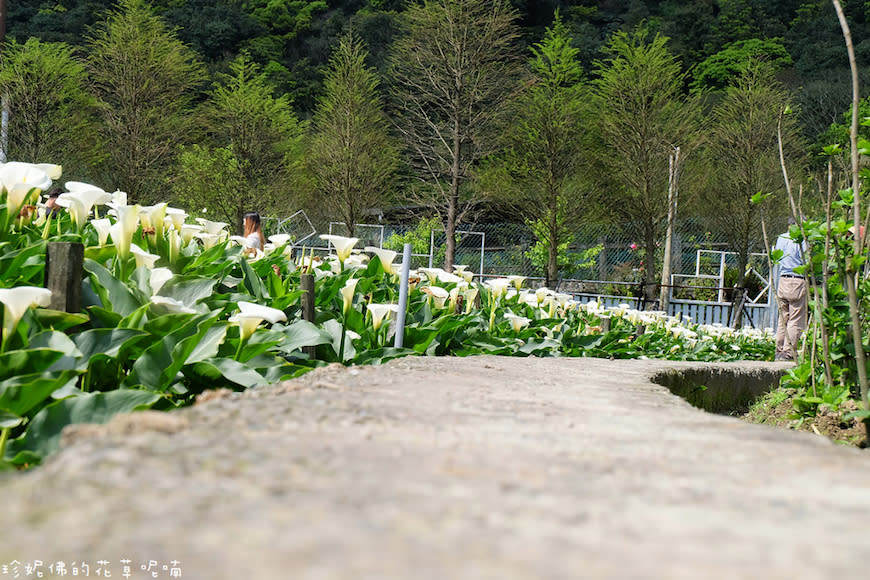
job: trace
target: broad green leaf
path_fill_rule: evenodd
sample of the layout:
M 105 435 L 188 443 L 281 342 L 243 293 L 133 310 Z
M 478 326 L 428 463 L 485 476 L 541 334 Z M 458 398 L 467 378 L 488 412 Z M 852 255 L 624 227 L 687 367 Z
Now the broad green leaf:
M 23 350 L 15 350 L 0 354 L 0 381 L 13 377 L 21 375 L 28 375 L 36 373 L 42 373 L 64 355 L 63 351 L 55 350 L 47 348 L 30 348 Z
M 96 279 L 95 290 L 103 302 L 103 308 L 109 308 L 122 316 L 127 316 L 141 306 L 145 302 L 141 297 L 137 297 L 130 287 L 116 277 L 106 268 L 94 261 L 85 258 L 83 267 Z
M 125 413 L 148 408 L 158 401 L 161 396 L 145 391 L 123 389 L 104 393 L 87 393 L 54 402 L 43 409 L 33 418 L 23 436 L 9 442 L 7 447 L 6 458 L 17 464 L 33 461 L 34 455 L 43 459 L 57 450 L 62 429 L 67 425 L 81 423 L 105 423 L 118 413 Z
M 246 365 L 229 358 L 213 358 L 197 362 L 194 366 L 195 372 L 202 376 L 209 377 L 215 379 L 222 377 L 229 381 L 244 387 L 263 386 L 266 382 L 264 377 Z
M 187 365 L 217 356 L 220 345 L 224 342 L 229 326 L 227 323 L 218 323 L 207 330 L 207 331 L 199 341 L 194 349 L 187 358 Z
M 148 335 L 141 330 L 124 328 L 114 329 L 101 329 L 89 330 L 76 335 L 74 339 L 76 345 L 83 357 L 81 368 L 85 369 L 94 356 L 100 355 L 115 358 L 123 348 L 128 348 Z
M 243 284 L 246 290 L 253 296 L 259 299 L 266 299 L 270 297 L 267 289 L 261 278 L 256 273 L 246 259 L 242 259 L 240 262 L 243 274 Z
M 164 391 L 174 383 L 179 372 L 208 330 L 217 320 L 217 314 L 197 316 L 174 330 L 157 341 L 143 352 L 135 362 L 130 373 L 124 381 L 124 385 L 130 387 L 140 385 L 150 390 Z
M 88 322 L 89 318 L 86 314 L 76 313 L 72 313 L 44 308 L 39 308 L 31 310 L 33 315 L 41 327 L 61 331 L 67 330 L 81 324 Z
M 12 377 L 0 382 L 0 409 L 22 416 L 41 403 L 49 399 L 54 391 L 65 386 L 69 381 L 74 379 L 80 374 L 72 369 L 56 373 L 37 373 Z
M 119 326 L 120 323 L 123 318 L 120 314 L 109 309 L 103 308 L 99 306 L 90 306 L 87 309 L 91 315 L 91 320 L 106 327 L 114 328 Z
M 158 293 L 161 296 L 172 298 L 181 302 L 189 307 L 194 307 L 199 301 L 212 295 L 214 287 L 217 282 L 215 279 L 205 278 L 197 276 L 175 276 L 165 283 Z
M 331 344 L 333 341 L 333 336 L 327 331 L 321 329 L 306 320 L 298 320 L 282 328 L 285 338 L 279 347 L 282 352 L 289 353 L 307 346 L 316 346 L 322 344 Z

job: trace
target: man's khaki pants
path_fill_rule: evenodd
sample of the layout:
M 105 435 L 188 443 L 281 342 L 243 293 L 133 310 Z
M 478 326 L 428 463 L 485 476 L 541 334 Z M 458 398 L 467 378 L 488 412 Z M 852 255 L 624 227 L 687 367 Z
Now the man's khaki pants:
M 804 277 L 791 277 L 781 276 L 776 290 L 780 305 L 779 319 L 776 336 L 776 360 L 794 360 L 799 339 L 807 324 L 807 283 Z

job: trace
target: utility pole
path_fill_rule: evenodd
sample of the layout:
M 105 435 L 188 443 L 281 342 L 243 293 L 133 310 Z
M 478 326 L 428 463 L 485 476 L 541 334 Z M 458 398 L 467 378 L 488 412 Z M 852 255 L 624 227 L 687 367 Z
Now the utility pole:
M 674 151 L 669 157 L 668 209 L 666 238 L 664 251 L 660 295 L 660 308 L 667 313 L 669 307 L 671 290 L 672 254 L 672 244 L 678 201 L 678 183 L 680 156 L 680 147 L 674 147 Z

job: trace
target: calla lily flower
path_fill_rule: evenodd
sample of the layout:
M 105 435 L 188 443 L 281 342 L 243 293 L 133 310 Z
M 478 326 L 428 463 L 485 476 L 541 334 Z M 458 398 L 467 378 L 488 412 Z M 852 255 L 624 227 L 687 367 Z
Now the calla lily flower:
M 190 243 L 195 235 L 203 231 L 203 227 L 199 225 L 191 224 L 183 224 L 180 230 L 181 235 L 184 243 L 186 245 Z
M 384 320 L 389 318 L 389 314 L 392 312 L 398 312 L 398 305 L 392 304 L 369 304 L 367 308 L 372 316 L 373 329 L 376 331 L 381 327 Z
M 211 234 L 216 236 L 224 233 L 224 229 L 229 225 L 224 222 L 219 222 L 213 221 L 203 218 L 198 217 L 196 220 L 198 223 L 202 225 L 203 229 L 206 233 Z
M 152 293 L 156 295 L 167 281 L 173 277 L 172 271 L 167 268 L 155 268 L 150 271 L 149 281 L 152 289 Z
M 513 284 L 517 290 L 521 289 L 523 284 L 526 279 L 525 276 L 516 275 L 512 275 L 507 277 Z
M 449 292 L 445 289 L 438 286 L 425 286 L 420 289 L 425 293 L 428 294 L 432 299 L 433 306 L 438 309 L 444 308 L 445 301 L 449 296 Z
M 199 239 L 202 241 L 204 249 L 209 249 L 219 243 L 221 238 L 220 234 L 213 234 L 203 231 L 198 233 L 194 234 L 194 237 Z
M 136 267 L 146 266 L 149 269 L 153 269 L 156 262 L 160 257 L 159 255 L 149 253 L 141 248 L 137 245 L 131 243 L 130 250 L 136 261 Z
M 93 187 L 89 189 L 82 188 L 62 194 L 57 198 L 57 205 L 67 208 L 79 230 L 84 227 L 93 206 L 97 204 L 105 204 L 111 201 L 111 195 L 99 188 Z
M 463 294 L 465 303 L 465 314 L 470 314 L 473 309 L 479 293 L 479 287 L 470 286 L 464 290 Z
M 52 292 L 46 288 L 23 286 L 19 287 L 0 289 L 0 301 L 4 306 L 4 311 L 2 335 L 4 349 L 6 339 L 14 330 L 20 320 L 28 309 L 32 307 L 46 307 L 50 305 Z
M 342 311 L 345 315 L 351 307 L 353 299 L 355 295 L 355 289 L 359 280 L 355 278 L 349 278 L 341 290 L 343 301 Z
M 514 331 L 518 333 L 530 323 L 530 319 L 525 317 L 519 316 L 509 312 L 508 312 L 503 315 L 510 323 Z
M 240 330 L 240 336 L 242 340 L 246 340 L 255 332 L 257 327 L 265 320 L 273 324 L 278 322 L 287 320 L 286 315 L 280 310 L 248 302 L 240 301 L 238 304 L 240 308 L 240 312 L 229 318 L 229 321 L 239 324 Z
M 268 239 L 277 247 L 284 245 L 291 241 L 292 236 L 289 234 L 272 234 Z
M 398 253 L 392 250 L 368 246 L 363 250 L 375 254 L 379 259 L 384 273 L 389 274 L 394 274 L 396 271 L 393 266 L 393 262 Z
M 168 257 L 170 264 L 175 264 L 181 252 L 182 246 L 182 238 L 180 233 L 173 228 L 169 230 L 167 234 L 168 248 Z
M 35 166 L 42 170 L 48 175 L 50 179 L 55 180 L 59 179 L 62 175 L 62 166 L 60 165 L 45 163 L 37 163 Z
M 112 224 L 108 218 L 103 218 L 90 221 L 91 226 L 95 229 L 98 235 L 99 245 L 104 246 L 107 244 L 108 238 Z
M 163 311 L 167 313 L 186 314 L 195 314 L 197 311 L 187 306 L 183 303 L 173 298 L 155 295 L 150 298 L 151 304 Z
M 133 236 L 139 225 L 139 205 L 128 206 L 124 205 L 118 205 L 113 209 L 118 220 L 110 227 L 110 234 L 118 253 L 118 255 L 122 260 L 126 260 L 130 255 Z
M 165 207 L 165 221 L 170 222 L 177 232 L 181 232 L 183 226 L 188 214 L 182 209 L 170 207 Z
M 335 249 L 339 262 L 343 265 L 346 260 L 350 255 L 355 245 L 359 240 L 358 238 L 326 234 L 321 234 L 319 237 L 329 242 Z
M 485 285 L 491 290 L 494 298 L 498 298 L 506 294 L 508 288 L 512 283 L 511 279 L 505 278 L 499 278 L 488 281 Z
M 163 202 L 150 206 L 145 206 L 140 209 L 140 221 L 143 228 L 154 228 L 154 233 L 156 238 L 161 238 L 163 235 L 166 213 L 167 203 Z
M 44 169 L 34 164 L 19 162 L 9 162 L 0 164 L 0 182 L 5 189 L 9 191 L 16 185 L 23 186 L 28 190 L 35 188 L 41 191 L 47 190 L 52 185 L 52 179 Z

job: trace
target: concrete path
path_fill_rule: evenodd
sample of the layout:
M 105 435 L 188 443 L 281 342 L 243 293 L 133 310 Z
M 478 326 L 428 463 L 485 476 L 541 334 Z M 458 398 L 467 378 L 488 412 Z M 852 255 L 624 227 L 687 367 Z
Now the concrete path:
M 173 414 L 137 414 L 102 427 L 70 429 L 64 449 L 37 470 L 0 479 L 3 532 L 0 555 L 0 579 L 13 578 L 9 564 L 17 561 L 23 579 L 26 565 L 41 560 L 45 579 L 59 560 L 79 575 L 109 569 L 112 578 L 183 578 L 207 580 L 291 579 L 618 578 L 862 578 L 870 571 L 870 453 L 835 445 L 814 435 L 746 424 L 737 419 L 704 413 L 647 379 L 657 370 L 704 366 L 666 362 L 477 357 L 462 359 L 410 358 L 371 368 L 318 370 L 287 384 L 211 401 Z M 783 368 L 764 363 L 721 367 L 732 369 Z

